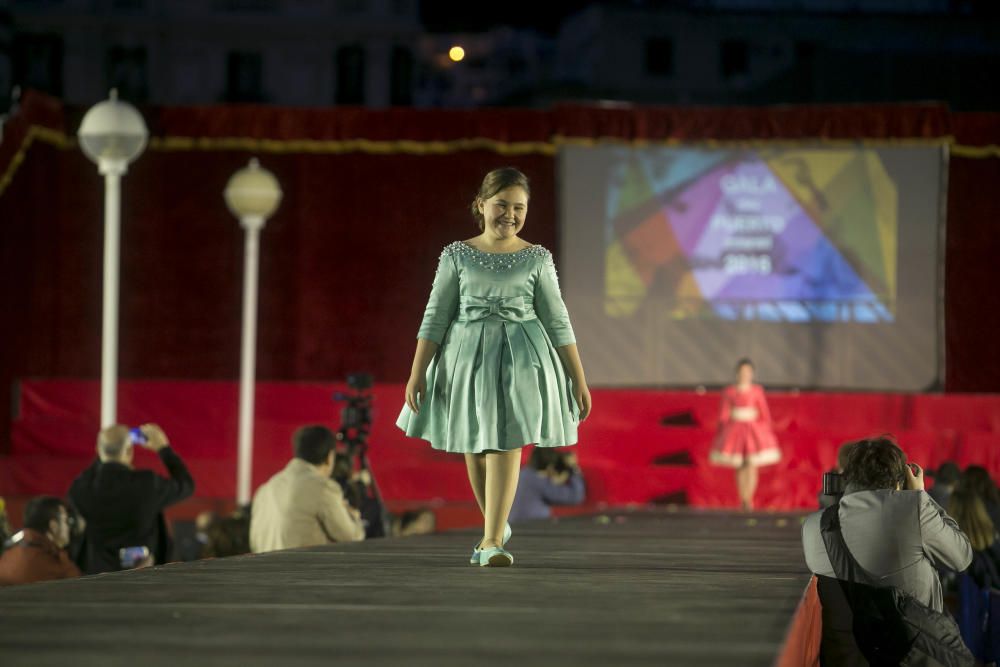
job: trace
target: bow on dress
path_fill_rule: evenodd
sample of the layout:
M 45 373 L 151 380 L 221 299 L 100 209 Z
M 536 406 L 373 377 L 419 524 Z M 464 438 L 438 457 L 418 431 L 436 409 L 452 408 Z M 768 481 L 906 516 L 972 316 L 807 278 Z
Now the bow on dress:
M 503 319 L 516 322 L 522 322 L 537 319 L 533 306 L 533 301 L 522 296 L 502 297 L 485 297 L 465 295 L 460 297 L 457 320 L 467 322 L 481 320 L 493 316 L 497 316 Z

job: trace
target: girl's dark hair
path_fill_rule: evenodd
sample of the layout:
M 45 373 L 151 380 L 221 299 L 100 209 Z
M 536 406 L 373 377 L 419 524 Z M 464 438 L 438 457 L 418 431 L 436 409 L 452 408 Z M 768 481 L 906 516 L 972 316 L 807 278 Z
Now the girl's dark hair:
M 519 170 L 513 167 L 505 167 L 492 170 L 486 174 L 478 191 L 471 204 L 471 210 L 481 231 L 484 229 L 485 222 L 483 214 L 479 210 L 479 204 L 494 196 L 501 191 L 511 187 L 521 187 L 530 199 L 530 188 L 527 176 Z
M 852 444 L 847 455 L 847 464 L 843 473 L 845 481 L 859 490 L 894 489 L 906 479 L 905 467 L 907 462 L 905 454 L 891 436 L 880 436 L 858 441 Z
M 743 366 L 748 366 L 752 369 L 756 369 L 751 359 L 747 357 L 743 357 L 738 360 L 734 369 L 738 372 Z

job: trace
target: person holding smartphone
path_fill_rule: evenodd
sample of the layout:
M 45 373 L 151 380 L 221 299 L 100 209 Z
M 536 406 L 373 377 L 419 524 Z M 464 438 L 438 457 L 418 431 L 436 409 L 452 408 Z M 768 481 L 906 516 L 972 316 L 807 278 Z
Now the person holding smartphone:
M 117 424 L 101 430 L 97 439 L 97 459 L 73 481 L 69 491 L 70 501 L 86 522 L 83 541 L 78 550 L 77 561 L 84 573 L 89 574 L 126 569 L 122 554 L 133 555 L 142 547 L 148 548 L 148 557 L 135 565 L 163 564 L 169 559 L 170 543 L 163 512 L 165 508 L 190 496 L 194 490 L 194 482 L 184 463 L 172 447 L 164 431 L 156 424 L 148 423 L 132 429 L 124 425 Z M 133 467 L 134 449 L 136 444 L 156 453 L 170 475 L 165 478 L 151 470 L 138 470 Z

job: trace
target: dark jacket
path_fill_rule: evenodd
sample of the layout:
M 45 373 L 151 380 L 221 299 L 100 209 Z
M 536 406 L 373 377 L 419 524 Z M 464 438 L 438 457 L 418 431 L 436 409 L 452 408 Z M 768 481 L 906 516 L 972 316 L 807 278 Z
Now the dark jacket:
M 98 460 L 80 474 L 70 487 L 69 497 L 74 506 L 86 521 L 86 530 L 78 559 L 81 569 L 88 574 L 120 570 L 119 549 L 126 547 L 147 546 L 158 565 L 169 561 L 169 539 L 163 514 L 165 508 L 191 495 L 194 490 L 194 482 L 180 458 L 170 447 L 159 450 L 160 458 L 171 476 L 168 480 L 150 470 L 134 470 L 123 464 L 112 462 L 103 463 Z
M 30 529 L 25 529 L 23 537 L 19 542 L 4 552 L 0 560 L 0 586 L 31 583 L 59 579 L 78 577 L 82 573 L 70 559 L 66 551 L 58 546 L 44 534 Z

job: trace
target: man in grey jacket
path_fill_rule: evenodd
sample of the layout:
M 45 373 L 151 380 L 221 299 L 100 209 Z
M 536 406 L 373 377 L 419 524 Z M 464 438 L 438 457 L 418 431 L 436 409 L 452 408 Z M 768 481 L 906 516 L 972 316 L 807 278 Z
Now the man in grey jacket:
M 850 449 L 844 474 L 846 486 L 838 511 L 843 538 L 849 550 L 862 568 L 884 585 L 897 587 L 938 612 L 944 609 L 942 588 L 936 568 L 963 571 L 972 561 L 972 551 L 969 541 L 957 524 L 924 490 L 924 474 L 919 466 L 907 463 L 905 454 L 890 438 L 883 437 L 858 441 Z M 823 664 L 850 664 L 830 642 L 843 642 L 850 634 L 850 615 L 838 586 L 828 585 L 821 578 L 819 592 L 823 608 L 823 644 L 820 652 L 830 658 L 830 651 L 836 651 L 841 657 Z M 810 515 L 803 524 L 802 537 L 806 563 L 813 573 L 826 577 L 836 578 L 820 530 L 822 511 Z

